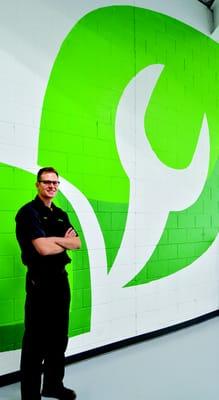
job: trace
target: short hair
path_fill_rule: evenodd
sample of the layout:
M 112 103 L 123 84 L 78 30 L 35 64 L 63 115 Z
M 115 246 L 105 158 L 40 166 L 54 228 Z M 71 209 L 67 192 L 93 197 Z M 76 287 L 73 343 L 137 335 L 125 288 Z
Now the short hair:
M 39 182 L 43 173 L 55 173 L 57 176 L 58 178 L 59 175 L 57 171 L 52 167 L 45 167 L 43 168 L 42 168 L 38 171 L 37 176 L 37 181 Z

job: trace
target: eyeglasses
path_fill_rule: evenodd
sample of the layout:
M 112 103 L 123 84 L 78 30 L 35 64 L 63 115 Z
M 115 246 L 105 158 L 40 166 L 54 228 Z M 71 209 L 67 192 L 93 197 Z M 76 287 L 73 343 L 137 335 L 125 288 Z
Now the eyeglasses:
M 55 187 L 59 186 L 60 182 L 58 181 L 44 180 L 40 180 L 37 182 L 43 183 L 45 185 L 49 186 L 50 185 L 54 185 Z

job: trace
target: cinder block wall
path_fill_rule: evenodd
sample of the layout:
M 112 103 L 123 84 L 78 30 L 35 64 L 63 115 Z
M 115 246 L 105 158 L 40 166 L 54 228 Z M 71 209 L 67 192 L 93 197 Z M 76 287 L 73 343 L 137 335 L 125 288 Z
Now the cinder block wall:
M 14 234 L 14 217 L 19 207 L 35 196 L 35 175 L 38 168 L 45 165 L 53 165 L 60 171 L 61 183 L 57 204 L 65 208 L 80 233 L 83 243 L 83 249 L 72 254 L 72 264 L 68 266 L 72 297 L 69 334 L 70 338 L 67 354 L 74 354 L 179 323 L 218 309 L 217 234 L 219 225 L 218 212 L 218 122 L 217 117 L 218 95 L 218 45 L 210 36 L 210 12 L 197 1 L 151 1 L 125 2 L 119 5 L 94 1 L 78 5 L 26 2 L 16 4 L 12 0 L 1 6 L 0 34 L 3 39 L 0 46 L 1 55 L 0 76 L 0 218 L 0 348 L 1 354 L 0 375 L 19 369 L 19 351 L 23 329 L 23 317 L 25 270 L 20 261 L 20 253 Z

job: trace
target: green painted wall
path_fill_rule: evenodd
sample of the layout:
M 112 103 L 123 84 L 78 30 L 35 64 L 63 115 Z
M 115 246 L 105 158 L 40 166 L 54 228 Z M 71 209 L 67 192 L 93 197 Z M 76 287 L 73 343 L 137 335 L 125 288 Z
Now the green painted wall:
M 144 268 L 128 285 L 145 284 L 172 274 L 189 265 L 206 251 L 214 240 L 219 229 L 218 206 L 218 174 L 219 124 L 218 120 L 219 88 L 219 46 L 207 37 L 182 23 L 169 17 L 144 9 L 127 6 L 114 6 L 93 11 L 81 19 L 71 30 L 61 45 L 52 69 L 43 103 L 39 136 L 39 148 L 38 159 L 39 165 L 54 165 L 62 176 L 78 188 L 88 199 L 99 221 L 105 241 L 109 272 L 118 251 L 125 228 L 129 199 L 129 180 L 120 162 L 115 140 L 115 116 L 119 100 L 124 89 L 131 79 L 143 68 L 152 64 L 164 64 L 165 68 L 153 94 L 145 119 L 145 127 L 153 150 L 164 164 L 177 169 L 185 168 L 191 161 L 197 142 L 203 116 L 205 112 L 209 122 L 211 149 L 209 175 L 203 191 L 196 203 L 189 208 L 180 212 L 171 212 L 163 233 L 156 249 Z M 14 234 L 14 217 L 19 207 L 35 195 L 33 175 L 13 167 L 0 164 L 0 213 L 1 217 L 0 240 L 0 351 L 16 349 L 20 347 L 23 325 L 24 283 L 25 269 L 20 262 L 20 253 Z M 72 266 L 68 267 L 72 295 L 70 337 L 90 331 L 91 305 L 91 287 L 88 255 L 82 229 L 74 211 L 60 192 L 57 202 L 67 210 L 72 221 L 82 235 L 83 249 L 72 254 Z
M 218 89 L 219 49 L 218 44 L 194 29 L 172 18 L 140 8 L 116 6 L 97 10 L 84 17 L 72 30 L 63 43 L 52 70 L 44 101 L 41 123 L 39 149 L 39 164 L 55 162 L 61 173 L 87 196 L 97 216 L 105 238 L 109 271 L 117 253 L 125 227 L 129 197 L 129 181 L 120 163 L 115 141 L 115 116 L 119 100 L 124 89 L 133 76 L 146 66 L 157 63 L 166 65 L 154 92 L 145 117 L 145 126 L 152 148 L 162 162 L 173 168 L 179 169 L 187 167 L 190 163 L 196 146 L 204 113 L 207 114 L 210 132 L 211 149 L 209 173 L 209 179 L 201 196 L 192 207 L 179 213 L 171 213 L 158 247 L 142 272 L 131 283 L 140 284 L 169 275 L 188 265 L 205 251 L 215 238 L 218 231 L 217 214 L 217 165 L 219 141 L 218 104 Z

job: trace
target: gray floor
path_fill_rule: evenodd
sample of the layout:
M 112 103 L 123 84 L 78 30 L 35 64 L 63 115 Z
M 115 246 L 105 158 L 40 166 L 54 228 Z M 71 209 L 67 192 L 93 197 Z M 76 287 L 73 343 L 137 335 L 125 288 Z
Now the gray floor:
M 219 399 L 219 318 L 215 318 L 199 324 L 158 338 L 134 345 L 80 362 L 67 367 L 65 381 L 66 386 L 73 387 L 77 392 L 79 400 L 188 400 L 214 400 Z M 19 400 L 19 384 L 14 384 L 0 389 L 0 400 Z

